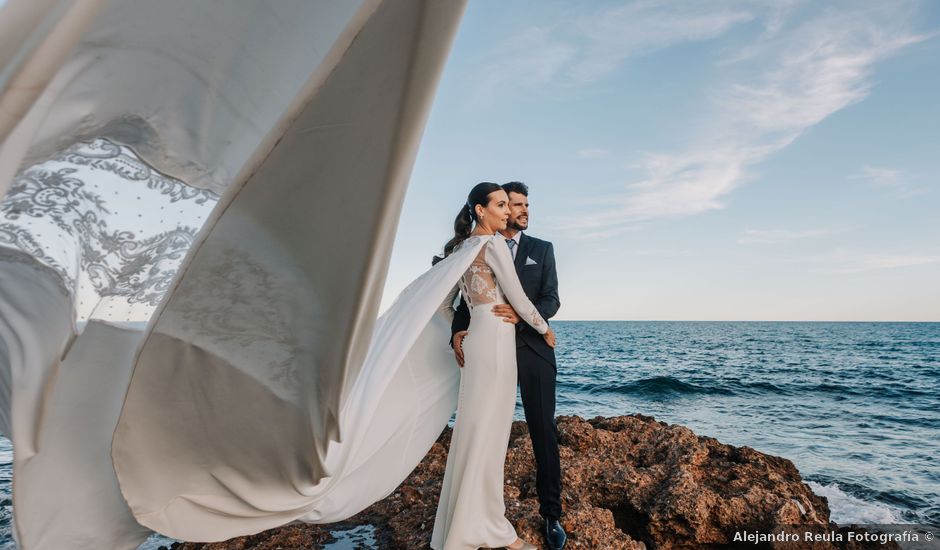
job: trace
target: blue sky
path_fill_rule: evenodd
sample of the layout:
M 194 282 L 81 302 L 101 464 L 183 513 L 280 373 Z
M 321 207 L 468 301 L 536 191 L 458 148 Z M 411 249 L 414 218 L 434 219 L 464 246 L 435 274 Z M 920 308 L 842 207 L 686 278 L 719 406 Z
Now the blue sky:
M 425 269 L 452 233 L 452 221 L 470 188 L 479 181 L 523 181 L 530 185 L 530 234 L 555 242 L 562 307 L 556 319 L 787 320 L 940 320 L 940 93 L 940 4 L 933 2 L 593 2 L 472 0 L 467 8 L 437 94 L 401 216 L 383 306 Z
M 556 319 L 709 320 L 940 320 L 940 75 L 940 2 L 814 2 L 806 0 L 639 2 L 532 0 L 470 0 L 443 75 L 403 208 L 382 307 L 423 270 L 452 233 L 453 217 L 476 182 L 520 180 L 531 185 L 531 234 L 555 242 L 562 306 Z

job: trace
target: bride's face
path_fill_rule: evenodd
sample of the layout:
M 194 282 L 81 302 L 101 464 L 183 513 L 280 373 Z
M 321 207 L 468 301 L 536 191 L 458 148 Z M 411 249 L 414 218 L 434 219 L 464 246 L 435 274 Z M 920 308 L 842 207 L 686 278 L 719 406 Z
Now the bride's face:
M 486 228 L 491 232 L 495 233 L 506 229 L 510 213 L 508 196 L 504 190 L 500 190 L 489 193 L 488 197 L 488 205 L 484 208 L 477 206 L 477 212 L 480 225 Z

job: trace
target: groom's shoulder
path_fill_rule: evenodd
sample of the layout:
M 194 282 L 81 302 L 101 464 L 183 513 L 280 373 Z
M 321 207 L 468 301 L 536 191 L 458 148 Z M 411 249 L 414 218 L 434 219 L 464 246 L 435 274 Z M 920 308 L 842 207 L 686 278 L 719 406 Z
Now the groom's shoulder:
M 541 239 L 533 236 L 527 233 L 523 233 L 527 238 L 531 240 L 533 246 L 538 247 L 551 247 L 553 246 L 551 242 L 547 240 Z

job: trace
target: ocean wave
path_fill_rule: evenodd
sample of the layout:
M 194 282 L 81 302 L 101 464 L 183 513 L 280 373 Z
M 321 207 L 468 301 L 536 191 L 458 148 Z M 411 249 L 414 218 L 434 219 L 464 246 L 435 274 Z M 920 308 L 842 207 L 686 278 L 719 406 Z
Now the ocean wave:
M 711 379 L 699 378 L 694 381 L 683 380 L 669 375 L 658 375 L 627 381 L 619 380 L 593 381 L 585 383 L 570 382 L 560 378 L 558 382 L 560 387 L 572 390 L 576 393 L 599 394 L 615 394 L 645 396 L 684 395 L 776 395 L 780 396 L 821 394 L 841 400 L 862 397 L 882 400 L 920 400 L 934 396 L 935 392 L 926 387 L 911 387 L 892 382 L 874 382 L 859 386 L 856 382 L 852 385 L 829 382 L 773 382 L 764 380 L 750 381 L 717 378 Z
M 592 394 L 601 393 L 612 393 L 648 396 L 661 396 L 681 394 L 718 394 L 727 395 L 733 393 L 722 387 L 700 385 L 682 381 L 670 376 L 654 376 L 624 383 L 591 384 L 581 385 L 578 389 Z
M 871 502 L 862 499 L 845 492 L 835 483 L 822 484 L 812 481 L 805 482 L 817 495 L 827 498 L 830 509 L 830 519 L 839 525 L 858 524 L 891 524 L 904 523 L 901 510 L 884 504 Z

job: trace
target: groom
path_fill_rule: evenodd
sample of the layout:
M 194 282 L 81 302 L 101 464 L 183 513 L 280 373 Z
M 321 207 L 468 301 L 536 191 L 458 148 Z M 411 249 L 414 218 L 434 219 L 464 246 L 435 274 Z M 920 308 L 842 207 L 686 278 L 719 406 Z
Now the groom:
M 549 548 L 554 550 L 563 548 L 567 537 L 558 520 L 561 515 L 560 491 L 560 465 L 555 414 L 556 359 L 553 348 L 549 347 L 542 336 L 523 321 L 509 304 L 501 304 L 493 307 L 495 313 L 516 325 L 517 367 L 523 405 L 536 460 L 536 487 L 540 503 L 540 513 L 545 520 L 544 531 Z M 560 306 L 554 254 L 552 244 L 523 233 L 528 227 L 528 187 L 520 182 L 512 182 L 502 185 L 509 198 L 510 215 L 506 230 L 501 232 L 513 256 L 515 267 L 524 291 L 543 318 L 548 319 L 555 315 Z M 470 312 L 462 297 L 452 323 L 452 344 L 459 363 L 463 364 L 462 342 L 470 322 Z

